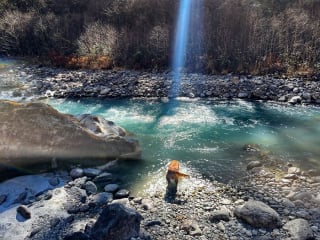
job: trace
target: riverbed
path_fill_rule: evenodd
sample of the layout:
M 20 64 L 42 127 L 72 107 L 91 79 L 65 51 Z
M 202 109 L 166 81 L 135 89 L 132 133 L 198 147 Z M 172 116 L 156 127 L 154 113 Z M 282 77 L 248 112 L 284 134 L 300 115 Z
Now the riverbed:
M 4 60 L 1 66 L 1 98 L 22 101 L 42 101 L 51 105 L 58 110 L 62 112 L 76 115 L 86 113 L 100 115 L 109 120 L 113 121 L 130 132 L 139 140 L 142 148 L 142 160 L 136 163 L 124 163 L 118 170 L 124 174 L 125 181 L 129 188 L 144 182 L 146 176 L 151 176 L 166 165 L 171 159 L 177 159 L 187 166 L 198 171 L 209 179 L 224 182 L 236 181 L 245 175 L 247 162 L 258 159 L 252 155 L 252 151 L 261 151 L 260 156 L 276 161 L 297 165 L 303 169 L 320 169 L 320 142 L 319 138 L 320 128 L 320 108 L 316 105 L 293 105 L 280 102 L 235 98 L 236 99 L 182 97 L 175 99 L 169 99 L 165 97 L 149 98 L 127 98 L 87 97 L 65 98 L 43 97 L 47 92 L 41 91 L 46 83 L 50 83 L 55 86 L 61 83 L 74 83 L 74 76 L 81 75 L 81 79 L 92 84 L 97 80 L 92 78 L 96 75 L 100 76 L 107 73 L 77 70 L 71 71 L 58 69 L 38 68 L 12 60 Z M 138 72 L 121 71 L 109 73 L 113 76 L 123 75 L 123 79 L 129 76 L 139 76 Z M 159 81 L 155 77 L 159 74 L 151 74 L 149 82 Z M 140 77 L 146 78 L 149 74 L 141 73 Z M 104 82 L 111 82 L 115 79 L 104 79 Z M 243 80 L 231 78 L 230 82 Z M 250 149 L 245 149 L 247 145 L 256 147 Z M 192 75 L 190 82 L 193 82 L 196 75 Z M 221 76 L 225 81 L 229 77 Z

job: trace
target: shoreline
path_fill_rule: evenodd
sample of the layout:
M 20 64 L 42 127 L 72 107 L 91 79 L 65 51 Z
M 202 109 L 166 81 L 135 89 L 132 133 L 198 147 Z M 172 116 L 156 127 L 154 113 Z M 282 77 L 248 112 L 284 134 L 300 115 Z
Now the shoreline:
M 10 70 L 24 85 L 13 92 L 13 97 L 27 97 L 33 94 L 37 94 L 42 98 L 50 97 L 59 98 L 110 98 L 114 99 L 133 98 L 166 98 L 169 94 L 173 79 L 173 72 L 167 72 L 157 73 L 126 70 L 71 70 L 55 68 L 41 67 L 33 65 L 19 65 Z M 272 101 L 274 102 L 294 104 L 307 104 L 320 105 L 320 82 L 316 79 L 305 79 L 301 77 L 293 78 L 282 78 L 269 76 L 221 75 L 207 75 L 192 73 L 182 75 L 178 97 L 230 100 L 234 99 Z

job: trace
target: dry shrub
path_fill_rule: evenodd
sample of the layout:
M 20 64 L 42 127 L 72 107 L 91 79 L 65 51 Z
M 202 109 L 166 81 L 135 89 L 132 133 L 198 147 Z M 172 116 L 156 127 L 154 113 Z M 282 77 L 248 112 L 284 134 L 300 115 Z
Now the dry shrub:
M 87 26 L 84 33 L 80 37 L 78 41 L 78 53 L 81 55 L 102 55 L 112 57 L 114 53 L 115 48 L 117 39 L 117 31 L 110 25 L 106 25 L 99 22 L 94 23 Z
M 68 56 L 59 54 L 60 53 L 52 52 L 49 55 L 50 60 L 51 64 L 57 67 L 62 67 L 72 69 L 111 69 L 113 66 L 113 62 L 109 57 L 105 56 L 96 56 L 98 55 L 90 56 L 80 56 L 72 55 Z

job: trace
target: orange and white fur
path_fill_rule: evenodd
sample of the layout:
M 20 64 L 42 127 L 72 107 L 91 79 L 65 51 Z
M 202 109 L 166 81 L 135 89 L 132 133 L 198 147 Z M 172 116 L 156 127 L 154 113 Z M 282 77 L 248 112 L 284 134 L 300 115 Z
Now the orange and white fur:
M 172 160 L 169 165 L 168 168 L 166 176 L 167 181 L 168 185 L 167 189 L 171 192 L 174 193 L 177 191 L 177 187 L 179 179 L 182 178 L 189 178 L 190 176 L 186 174 L 182 173 L 179 172 L 180 164 L 178 160 Z

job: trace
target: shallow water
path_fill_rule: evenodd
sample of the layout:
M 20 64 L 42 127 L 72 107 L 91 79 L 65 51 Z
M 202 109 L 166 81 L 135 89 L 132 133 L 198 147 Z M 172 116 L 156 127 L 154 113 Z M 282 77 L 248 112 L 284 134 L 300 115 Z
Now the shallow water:
M 253 155 L 244 151 L 244 144 L 258 144 L 262 151 L 271 158 L 286 162 L 290 162 L 305 169 L 320 168 L 320 108 L 312 106 L 290 106 L 271 103 L 236 101 L 219 101 L 182 99 L 168 102 L 159 100 L 101 100 L 88 99 L 79 101 L 67 100 L 47 100 L 51 105 L 63 113 L 80 114 L 87 113 L 100 115 L 112 121 L 130 131 L 140 141 L 143 153 L 143 160 L 135 164 L 125 163 L 119 168 L 124 174 L 124 181 L 131 183 L 142 181 L 147 176 L 151 176 L 160 171 L 164 170 L 167 163 L 172 159 L 178 159 L 186 166 L 199 172 L 206 177 L 224 182 L 237 179 L 245 174 L 245 169 L 248 162 L 253 159 Z

